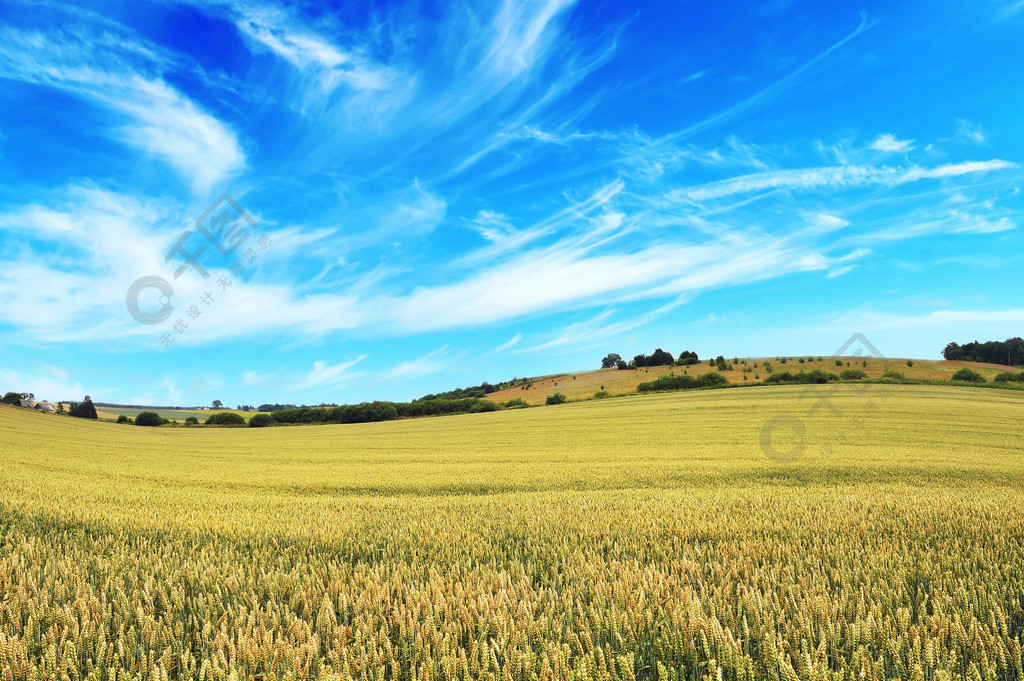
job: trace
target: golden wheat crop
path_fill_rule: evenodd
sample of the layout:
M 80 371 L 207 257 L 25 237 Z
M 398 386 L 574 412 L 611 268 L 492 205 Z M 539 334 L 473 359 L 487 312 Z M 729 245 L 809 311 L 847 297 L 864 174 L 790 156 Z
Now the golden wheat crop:
M 829 396 L 834 409 L 809 410 L 804 388 L 765 388 L 637 397 L 536 409 L 375 424 L 235 430 L 134 428 L 0 408 L 0 680 L 41 679 L 491 679 L 499 681 L 570 679 L 816 679 L 1021 680 L 1024 615 L 1024 455 L 1021 442 L 1024 394 L 921 386 L 874 386 L 872 395 L 841 385 Z M 762 423 L 779 412 L 806 424 L 807 454 L 792 465 L 769 462 L 758 445 Z

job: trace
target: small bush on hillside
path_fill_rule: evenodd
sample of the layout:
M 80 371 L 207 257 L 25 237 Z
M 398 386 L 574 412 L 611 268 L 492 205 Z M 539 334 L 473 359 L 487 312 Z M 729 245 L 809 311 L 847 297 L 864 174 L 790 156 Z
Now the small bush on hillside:
M 197 417 L 193 416 L 188 416 L 184 422 L 186 426 L 194 425 L 198 425 L 199 421 Z
M 909 367 L 913 367 L 913 361 L 911 360 L 907 360 L 906 362 L 906 366 Z
M 519 398 L 514 398 L 516 399 L 511 399 L 505 402 L 504 406 L 509 409 L 520 408 L 525 408 L 529 406 L 523 399 Z
M 765 383 L 785 383 L 818 384 L 839 380 L 839 377 L 835 374 L 824 371 L 820 369 L 815 369 L 809 372 L 801 371 L 795 374 L 788 372 L 789 371 L 771 375 L 767 378 Z
M 606 391 L 602 390 L 595 393 L 594 396 L 595 399 L 604 399 L 612 396 Z
M 958 371 L 952 376 L 952 380 L 975 383 L 982 383 L 987 382 L 985 378 L 973 370 L 967 368 L 963 368 Z
M 1008 371 L 999 373 L 994 379 L 995 382 L 1024 382 L 1024 371 L 1017 373 Z
M 561 393 L 555 393 L 546 397 L 546 405 L 555 405 L 564 403 L 567 401 L 567 397 Z
M 835 363 L 835 366 L 840 366 L 840 368 L 843 364 L 843 361 L 839 359 L 836 359 L 834 363 Z
M 727 386 L 729 382 L 725 377 L 718 373 L 709 372 L 701 375 L 696 379 L 699 387 L 707 387 L 711 388 Z
M 245 425 L 245 419 L 239 414 L 232 412 L 220 412 L 210 416 L 205 421 L 206 425 L 224 425 L 228 426 Z
M 146 411 L 139 413 L 135 419 L 135 425 L 139 426 L 154 427 L 167 423 L 167 421 L 161 417 L 155 412 Z
M 844 380 L 858 380 L 863 379 L 867 377 L 867 373 L 861 370 L 857 369 L 847 369 L 841 372 L 840 377 Z
M 798 362 L 801 364 L 805 363 L 805 359 L 802 357 L 800 358 L 798 358 Z
M 901 381 L 905 380 L 905 375 L 901 372 L 891 369 L 886 369 L 883 373 L 882 377 L 896 381 Z
M 119 424 L 129 424 L 133 423 L 132 419 L 126 415 L 122 414 L 118 416 L 116 422 Z
M 276 422 L 271 415 L 266 413 L 257 413 L 249 419 L 248 427 L 256 428 L 261 427 L 266 427 L 274 424 Z

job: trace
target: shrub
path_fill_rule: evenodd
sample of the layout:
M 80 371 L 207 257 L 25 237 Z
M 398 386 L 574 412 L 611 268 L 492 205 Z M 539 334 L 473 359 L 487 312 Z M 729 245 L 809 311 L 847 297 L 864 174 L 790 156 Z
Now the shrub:
M 564 403 L 567 401 L 567 397 L 561 393 L 555 393 L 546 397 L 546 405 L 555 405 Z
M 603 399 L 611 397 L 610 393 L 603 390 L 594 393 L 594 399 Z
M 269 414 L 265 413 L 257 413 L 249 419 L 248 427 L 254 428 L 265 427 L 275 424 L 274 418 Z
M 198 425 L 199 422 L 197 417 L 193 416 L 188 416 L 184 422 L 186 426 L 194 425 Z
M 706 387 L 711 388 L 727 386 L 729 382 L 725 377 L 718 373 L 709 372 L 699 376 L 696 378 L 699 387 Z
M 523 399 L 519 398 L 515 398 L 507 401 L 504 406 L 509 409 L 516 408 L 525 408 L 529 406 Z
M 680 376 L 671 375 L 669 376 L 663 376 L 653 381 L 640 383 L 637 387 L 639 393 L 671 390 L 685 390 L 699 388 L 698 380 L 687 374 Z
M 906 366 L 909 367 L 913 367 L 913 361 L 908 359 L 906 362 Z
M 133 423 L 132 419 L 126 415 L 122 414 L 118 416 L 116 422 L 119 424 L 125 424 L 125 423 L 129 424 Z
M 787 362 L 787 357 L 786 359 L 785 357 L 778 360 L 781 364 L 786 364 Z
M 867 377 L 867 373 L 861 370 L 857 369 L 847 369 L 841 372 L 840 377 L 844 380 L 858 380 L 863 379 Z
M 1017 373 L 1007 371 L 999 373 L 993 380 L 997 382 L 1024 382 L 1024 371 Z
M 153 427 L 165 424 L 168 421 L 161 417 L 155 412 L 146 411 L 139 413 L 135 419 L 135 425 L 140 426 Z
M 795 374 L 788 372 L 784 372 L 777 374 L 773 374 L 766 379 L 765 383 L 789 383 L 812 384 L 820 384 L 829 382 L 839 380 L 839 376 L 833 373 L 826 372 L 820 369 L 815 369 L 809 372 L 801 371 Z
M 206 425 L 213 425 L 232 426 L 245 425 L 245 419 L 239 414 L 232 412 L 220 412 L 210 416 L 205 420 Z
M 843 366 L 843 361 L 840 359 L 836 359 L 834 362 L 835 366 L 839 366 L 839 367 Z
M 478 400 L 470 406 L 469 413 L 483 413 L 496 411 L 500 410 L 500 406 L 496 403 L 485 400 Z
M 901 372 L 891 369 L 886 369 L 883 373 L 882 377 L 896 381 L 901 381 L 905 380 L 905 375 Z
M 802 364 L 805 363 L 805 359 L 802 357 L 800 358 L 798 358 L 798 362 Z
M 957 381 L 976 383 L 982 383 L 987 382 L 985 378 L 973 370 L 967 368 L 963 368 L 958 371 L 952 376 L 952 380 Z

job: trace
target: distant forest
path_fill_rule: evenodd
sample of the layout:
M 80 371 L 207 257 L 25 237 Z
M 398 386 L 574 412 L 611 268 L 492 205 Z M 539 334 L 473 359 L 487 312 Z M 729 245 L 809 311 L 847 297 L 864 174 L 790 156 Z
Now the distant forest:
M 1016 337 L 1001 342 L 997 341 L 990 341 L 982 343 L 975 341 L 961 345 L 954 342 L 948 344 L 942 352 L 944 359 L 951 360 L 969 361 L 1017 366 L 1024 364 L 1024 339 Z

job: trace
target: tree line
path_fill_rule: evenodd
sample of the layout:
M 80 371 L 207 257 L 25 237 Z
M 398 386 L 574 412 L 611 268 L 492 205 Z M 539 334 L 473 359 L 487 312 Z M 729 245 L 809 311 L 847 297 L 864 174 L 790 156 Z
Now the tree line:
M 981 343 L 975 341 L 961 345 L 954 342 L 949 343 L 942 352 L 944 359 L 1008 365 L 1015 366 L 1024 364 L 1024 338 L 1014 337 L 1001 342 L 997 341 L 990 341 Z
M 696 352 L 685 350 L 676 358 L 669 352 L 658 348 L 649 355 L 641 353 L 636 355 L 628 362 L 617 353 L 610 353 L 603 358 L 601 364 L 601 369 L 614 368 L 621 370 L 631 370 L 639 368 L 671 365 L 684 366 L 694 365 L 700 361 Z

